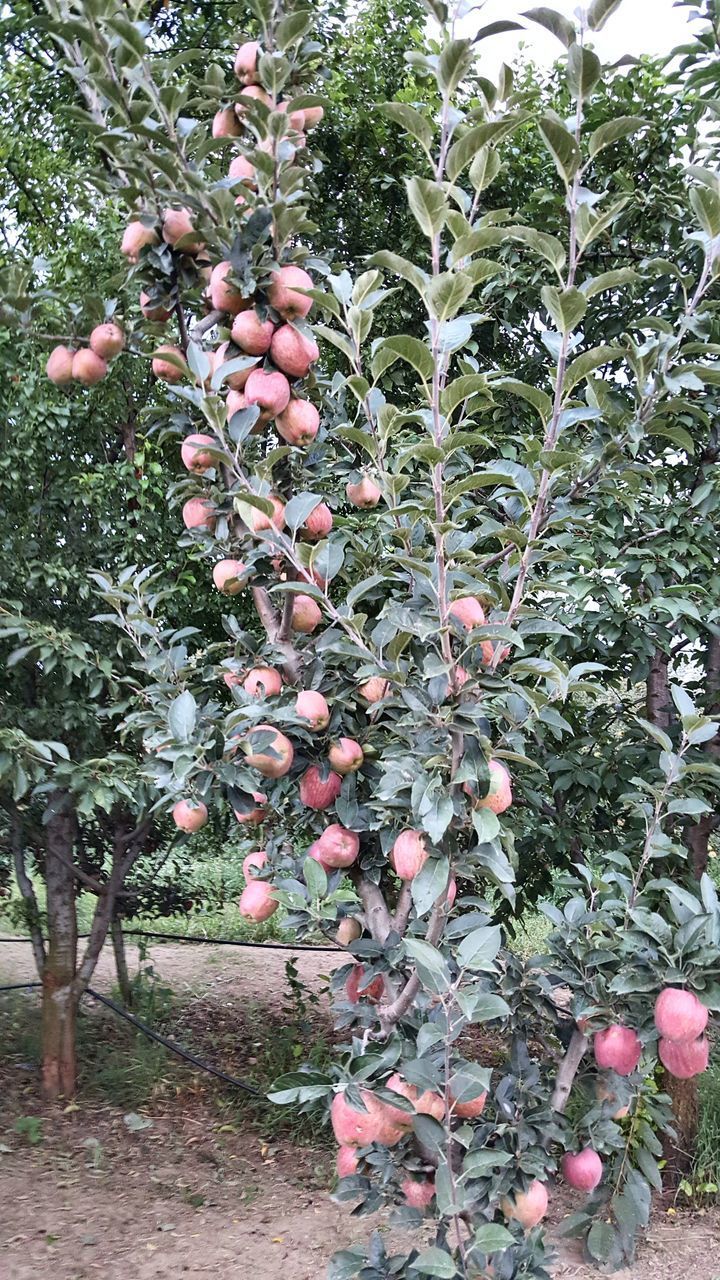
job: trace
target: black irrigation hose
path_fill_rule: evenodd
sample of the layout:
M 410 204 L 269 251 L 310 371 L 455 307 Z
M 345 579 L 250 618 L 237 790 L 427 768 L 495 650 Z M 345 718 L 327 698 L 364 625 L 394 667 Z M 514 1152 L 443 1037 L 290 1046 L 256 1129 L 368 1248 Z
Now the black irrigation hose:
M 342 952 L 343 948 L 334 946 L 312 945 L 303 944 L 297 945 L 274 942 L 263 942 L 243 941 L 220 938 L 209 938 L 171 933 L 152 932 L 123 926 L 123 933 L 132 936 L 203 944 L 287 950 L 295 952 Z M 0 943 L 31 942 L 32 938 L 21 936 L 0 937 Z M 77 935 L 81 939 L 89 938 L 89 934 L 85 933 Z
M 320 952 L 341 952 L 343 948 L 332 946 L 300 944 L 296 945 L 270 941 L 264 942 L 243 941 L 218 938 L 208 938 L 170 933 L 157 933 L 130 928 L 123 925 L 123 932 L 128 935 L 160 939 L 166 939 L 197 943 L 203 943 L 251 948 L 262 948 L 288 950 L 299 952 L 305 951 Z
M 182 1059 L 229 1084 L 257 1097 L 263 1096 L 260 1091 L 253 1086 L 218 1069 L 200 1059 L 178 1044 L 150 1028 L 134 1015 L 123 1009 L 112 1000 L 88 987 L 83 993 L 105 1006 L 138 1029 L 150 1039 L 160 1044 Z M 17 990 L 38 988 L 42 985 L 39 981 L 0 986 L 0 994 Z
M 262 1096 L 260 1091 L 246 1082 L 238 1079 L 204 1062 L 175 1042 L 170 1040 L 150 1028 L 134 1015 L 125 1010 L 111 999 L 96 992 L 88 987 L 85 993 L 95 1000 L 109 1008 L 119 1016 L 140 1030 L 149 1038 L 162 1045 L 182 1059 L 210 1074 L 257 1097 Z

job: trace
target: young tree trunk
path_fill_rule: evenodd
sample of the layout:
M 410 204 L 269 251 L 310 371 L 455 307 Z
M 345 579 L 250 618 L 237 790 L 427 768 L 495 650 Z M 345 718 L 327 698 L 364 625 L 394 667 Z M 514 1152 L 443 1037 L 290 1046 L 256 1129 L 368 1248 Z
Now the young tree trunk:
M 119 916 L 114 915 L 110 927 L 115 963 L 118 986 L 123 1004 L 127 1009 L 131 1009 L 133 1004 L 133 997 L 132 988 L 129 977 L 122 922 Z
M 666 731 L 670 728 L 672 706 L 669 688 L 669 656 L 658 648 L 653 655 L 647 678 L 646 689 L 646 719 L 659 728 Z
M 66 794 L 58 791 L 50 799 L 51 815 L 47 824 L 45 853 L 46 869 L 48 946 L 43 975 L 42 1028 L 43 1059 L 42 1066 L 42 1094 L 48 1100 L 73 1096 L 76 1086 L 76 1024 L 79 995 L 75 987 L 77 956 L 76 887 L 72 864 L 75 824 L 75 817 Z
M 663 1153 L 666 1161 L 665 1180 L 674 1186 L 690 1168 L 696 1143 L 698 1123 L 698 1092 L 696 1079 L 679 1080 L 664 1070 L 662 1087 L 671 1099 L 676 1137 L 672 1139 L 667 1135 L 663 1142 Z M 667 732 L 671 726 L 671 711 L 672 705 L 669 688 L 669 658 L 660 649 L 653 656 L 647 680 L 646 714 L 649 721 Z
M 710 851 L 709 845 L 711 837 L 720 824 L 720 816 L 716 811 L 700 816 L 697 822 L 688 827 L 686 837 L 692 873 L 698 880 L 707 871 Z M 705 656 L 705 692 L 703 710 L 706 715 L 716 717 L 720 712 L 720 639 L 712 634 L 709 638 Z M 720 763 L 720 743 L 717 737 L 705 744 L 705 752 L 713 763 Z

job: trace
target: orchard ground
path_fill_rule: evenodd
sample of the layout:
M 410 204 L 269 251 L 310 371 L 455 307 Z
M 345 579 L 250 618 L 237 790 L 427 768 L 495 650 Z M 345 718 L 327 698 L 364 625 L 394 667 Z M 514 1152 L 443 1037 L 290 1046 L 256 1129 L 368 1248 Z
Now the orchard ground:
M 236 1091 L 178 1061 L 88 1004 L 82 1021 L 84 1077 L 77 1102 L 62 1110 L 41 1107 L 36 1096 L 38 1001 L 35 993 L 0 996 L 0 1065 L 4 1084 L 0 1101 L 0 1176 L 3 1191 L 0 1238 L 4 1280 L 86 1280 L 101 1275 L 108 1280 L 175 1280 L 180 1276 L 252 1276 L 260 1280 L 310 1280 L 324 1275 L 329 1251 L 346 1243 L 367 1240 L 369 1222 L 332 1203 L 328 1194 L 334 1175 L 334 1147 L 328 1130 Z M 291 952 L 161 942 L 151 946 L 138 999 L 140 1015 L 225 1071 L 263 1085 L 294 1062 L 326 1053 L 332 1036 L 323 979 L 336 962 L 332 954 L 296 952 L 299 996 L 293 1000 L 284 967 Z M 696 1280 L 720 1280 L 716 1246 L 720 1231 L 720 1211 L 682 1209 L 668 1200 L 657 1202 L 653 1227 L 632 1269 L 616 1273 L 622 1280 L 675 1280 L 684 1273 Z M 29 947 L 19 941 L 0 946 L 0 984 L 35 979 Z M 588 1280 L 599 1273 L 581 1262 L 574 1244 L 559 1240 L 555 1275 L 562 1280 Z M 575 1199 L 559 1188 L 551 1197 L 553 1226 L 575 1206 Z M 93 983 L 107 993 L 114 985 L 111 958 L 106 950 Z M 130 963 L 137 972 L 139 949 L 128 947 Z M 487 1043 L 481 1049 L 491 1056 L 498 1048 Z

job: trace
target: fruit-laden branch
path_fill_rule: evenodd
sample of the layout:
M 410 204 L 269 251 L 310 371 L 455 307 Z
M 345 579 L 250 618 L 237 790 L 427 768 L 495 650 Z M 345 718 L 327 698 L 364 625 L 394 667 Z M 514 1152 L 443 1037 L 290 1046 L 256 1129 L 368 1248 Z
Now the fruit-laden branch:
M 278 614 L 265 588 L 253 586 L 251 592 L 256 611 L 270 642 L 276 646 L 283 655 L 283 669 L 289 683 L 296 685 L 301 681 L 301 657 L 285 633 L 284 622 L 285 608 L 282 616 Z
M 378 1007 L 378 1015 L 383 1035 L 389 1035 L 397 1023 L 408 1010 L 418 994 L 422 985 L 420 977 L 415 969 L 400 993 L 390 1004 Z M 438 942 L 442 934 L 446 920 L 445 905 L 447 890 L 436 901 L 429 918 L 425 941 L 434 946 Z

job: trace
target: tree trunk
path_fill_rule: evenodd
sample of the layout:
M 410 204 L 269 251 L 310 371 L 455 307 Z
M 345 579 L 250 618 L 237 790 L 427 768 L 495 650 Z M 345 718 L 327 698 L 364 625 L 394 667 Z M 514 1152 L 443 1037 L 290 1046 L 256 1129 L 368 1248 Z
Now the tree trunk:
M 669 656 L 658 648 L 653 655 L 647 679 L 646 692 L 646 718 L 654 725 L 663 730 L 667 731 L 670 726 L 671 701 L 669 687 Z
M 123 1004 L 127 1009 L 131 1009 L 133 1004 L 133 994 L 128 972 L 124 938 L 121 918 L 114 916 L 111 923 L 110 929 L 116 968 L 118 986 Z
M 48 944 L 43 976 L 42 1033 L 43 1058 L 42 1069 L 42 1093 L 47 1100 L 72 1097 L 76 1087 L 76 1024 L 79 995 L 75 988 L 77 956 L 76 887 L 72 864 L 75 824 L 75 817 L 66 794 L 58 791 L 53 794 L 50 801 L 51 815 L 46 827 L 46 871 Z
M 696 1144 L 699 1116 L 698 1084 L 696 1078 L 685 1080 L 677 1079 L 667 1071 L 663 1071 L 663 1089 L 671 1099 L 673 1114 L 673 1121 L 676 1137 L 672 1140 L 667 1134 L 663 1141 L 663 1153 L 666 1161 L 665 1172 L 665 1182 L 675 1186 L 692 1168 Z
M 696 1144 L 698 1124 L 698 1088 L 696 1079 L 679 1080 L 664 1070 L 662 1087 L 671 1099 L 676 1137 L 672 1139 L 667 1135 L 663 1142 L 663 1152 L 666 1162 L 665 1179 L 674 1186 L 691 1167 Z M 649 721 L 665 731 L 670 730 L 672 705 L 669 688 L 669 658 L 660 650 L 655 650 L 647 679 L 646 715 Z M 707 846 L 704 851 L 697 827 L 691 829 L 686 838 L 691 850 L 693 874 L 700 875 L 705 868 L 707 856 Z M 692 844 L 694 838 L 701 846 L 695 851 Z
M 703 815 L 698 821 L 687 828 L 685 840 L 689 851 L 692 874 L 698 879 L 706 872 L 709 860 L 709 844 L 711 835 L 717 830 L 720 823 L 720 816 L 716 812 Z M 720 712 L 720 638 L 710 635 L 705 657 L 705 693 L 703 711 L 706 716 L 717 717 Z M 720 762 L 720 743 L 717 737 L 705 744 L 705 751 L 713 763 Z

